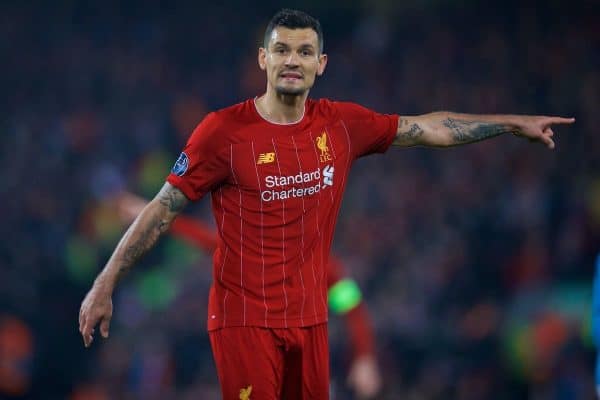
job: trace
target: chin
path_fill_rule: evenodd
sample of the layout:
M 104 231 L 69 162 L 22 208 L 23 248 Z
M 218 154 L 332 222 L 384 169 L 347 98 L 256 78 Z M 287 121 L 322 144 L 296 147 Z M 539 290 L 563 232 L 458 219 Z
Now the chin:
M 301 87 L 302 88 L 294 87 L 279 86 L 279 85 L 275 87 L 275 89 L 276 93 L 280 95 L 299 96 L 304 95 L 308 89 Z

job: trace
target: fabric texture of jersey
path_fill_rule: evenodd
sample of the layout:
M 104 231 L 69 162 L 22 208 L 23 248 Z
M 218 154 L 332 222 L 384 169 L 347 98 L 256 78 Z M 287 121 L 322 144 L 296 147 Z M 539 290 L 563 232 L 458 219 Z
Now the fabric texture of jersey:
M 197 200 L 210 191 L 218 235 L 218 243 L 213 258 L 213 283 L 209 297 L 208 330 L 233 326 L 258 326 L 276 328 L 309 326 L 327 321 L 327 285 L 326 266 L 336 220 L 350 167 L 355 159 L 373 153 L 384 152 L 391 145 L 397 130 L 398 116 L 379 114 L 353 103 L 307 100 L 303 118 L 298 123 L 283 125 L 268 122 L 259 115 L 252 99 L 237 105 L 209 114 L 193 132 L 167 182 L 180 189 L 190 200 Z

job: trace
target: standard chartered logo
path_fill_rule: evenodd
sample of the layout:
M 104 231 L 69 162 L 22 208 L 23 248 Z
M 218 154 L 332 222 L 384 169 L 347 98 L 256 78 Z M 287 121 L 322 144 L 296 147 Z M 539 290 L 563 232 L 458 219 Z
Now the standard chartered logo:
M 311 172 L 303 173 L 299 173 L 295 175 L 281 176 L 276 176 L 270 175 L 265 177 L 265 185 L 268 190 L 261 191 L 261 199 L 267 202 L 275 200 L 283 200 L 287 199 L 313 195 L 328 187 L 333 186 L 333 179 L 334 167 L 330 165 L 326 165 L 323 170 L 317 169 Z M 302 188 L 295 188 L 297 187 L 287 188 L 295 184 L 304 184 Z
M 323 189 L 327 186 L 332 186 L 333 184 L 333 176 L 334 168 L 335 167 L 327 165 L 323 170 L 323 177 L 324 175 L 323 182 Z

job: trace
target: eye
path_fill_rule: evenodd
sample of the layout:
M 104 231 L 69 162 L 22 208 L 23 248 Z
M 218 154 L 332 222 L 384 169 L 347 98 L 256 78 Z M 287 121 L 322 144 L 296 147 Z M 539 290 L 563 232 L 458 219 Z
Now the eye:
M 312 51 L 307 49 L 305 49 L 301 51 L 301 56 L 306 57 L 310 56 L 312 55 Z

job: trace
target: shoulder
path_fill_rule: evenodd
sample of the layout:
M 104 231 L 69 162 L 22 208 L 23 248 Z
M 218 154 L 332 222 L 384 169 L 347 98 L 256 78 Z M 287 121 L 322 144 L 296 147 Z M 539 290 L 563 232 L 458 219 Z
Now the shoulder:
M 198 124 L 193 133 L 193 137 L 196 137 L 200 139 L 221 142 L 226 142 L 230 134 L 238 127 L 248 123 L 252 116 L 250 107 L 252 100 L 249 100 L 224 108 L 212 112 L 206 115 L 202 121 Z
M 320 116 L 327 117 L 335 116 L 339 115 L 338 108 L 337 110 L 336 102 L 326 98 L 322 98 L 320 99 L 308 99 L 308 105 L 309 109 L 315 114 Z
M 212 113 L 215 120 L 222 124 L 227 124 L 246 123 L 250 120 L 254 118 L 255 114 L 254 109 L 254 104 L 253 99 L 248 99 L 244 101 L 224 108 L 223 108 Z
M 348 118 L 354 116 L 359 116 L 362 114 L 372 112 L 365 107 L 355 103 L 346 101 L 336 101 L 324 98 L 323 99 L 313 100 L 315 111 L 315 113 L 324 117 L 335 118 Z

